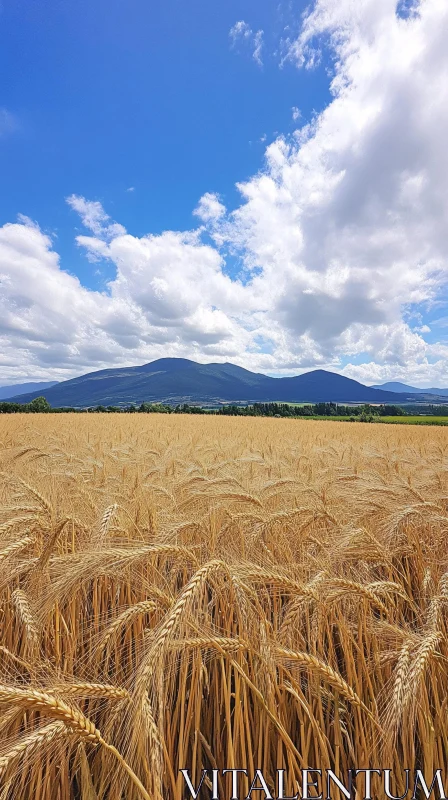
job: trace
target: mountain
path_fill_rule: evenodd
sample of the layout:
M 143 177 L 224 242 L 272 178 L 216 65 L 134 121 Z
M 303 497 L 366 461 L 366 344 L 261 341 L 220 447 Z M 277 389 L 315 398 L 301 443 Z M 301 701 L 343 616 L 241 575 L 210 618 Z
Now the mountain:
M 380 385 L 373 385 L 371 388 L 401 393 L 406 393 L 410 392 L 416 394 L 435 395 L 441 397 L 448 397 L 448 388 L 443 389 L 437 388 L 423 388 L 413 387 L 400 382 L 387 382 Z
M 176 404 L 185 402 L 202 404 L 245 401 L 320 402 L 326 401 L 347 402 L 395 403 L 416 400 L 415 396 L 376 389 L 334 373 L 318 369 L 295 377 L 273 378 L 260 373 L 254 373 L 230 363 L 200 364 L 187 359 L 173 358 L 163 358 L 141 366 L 101 370 L 59 383 L 47 389 L 24 394 L 13 398 L 15 402 L 26 403 L 43 394 L 52 407 L 87 407 L 99 405 L 120 405 L 139 404 L 145 401 Z
M 30 382 L 0 387 L 0 401 L 19 395 L 32 392 L 42 392 L 42 390 L 46 390 L 53 386 L 58 382 L 52 381 L 49 382 Z

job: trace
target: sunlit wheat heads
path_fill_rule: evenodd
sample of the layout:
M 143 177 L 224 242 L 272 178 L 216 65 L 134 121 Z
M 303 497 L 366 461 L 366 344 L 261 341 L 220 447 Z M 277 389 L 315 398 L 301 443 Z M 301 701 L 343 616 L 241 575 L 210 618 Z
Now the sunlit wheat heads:
M 399 773 L 403 764 L 429 772 L 448 768 L 447 673 L 448 554 L 448 430 L 275 419 L 142 415 L 68 415 L 0 416 L 0 797 L 4 800 L 184 800 L 183 768 L 197 787 L 203 770 L 245 767 L 251 775 L 259 768 L 272 788 L 279 768 L 287 771 L 289 793 L 295 793 L 300 771 L 314 765 L 341 773 L 354 766 L 384 766 Z M 231 796 L 225 776 L 219 774 L 218 787 L 222 800 Z M 242 797 L 250 788 L 241 776 Z

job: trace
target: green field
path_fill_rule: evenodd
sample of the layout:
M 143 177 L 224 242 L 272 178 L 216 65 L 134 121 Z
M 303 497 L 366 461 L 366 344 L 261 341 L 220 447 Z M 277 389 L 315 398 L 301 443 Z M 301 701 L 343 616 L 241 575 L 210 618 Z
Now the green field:
M 448 416 L 424 415 L 394 416 L 373 416 L 373 423 L 420 425 L 448 426 Z M 340 415 L 312 415 L 308 416 L 286 417 L 293 420 L 320 420 L 350 422 L 361 422 L 360 417 L 355 415 L 351 417 Z M 288 403 L 289 406 L 303 406 L 310 405 L 309 403 Z M 216 407 L 204 407 L 204 410 L 214 411 Z
M 294 407 L 303 407 L 312 405 L 314 404 L 310 401 L 304 402 L 292 402 L 282 400 L 278 401 L 267 401 L 265 402 L 272 403 L 276 403 L 280 405 L 286 405 Z
M 448 417 L 427 415 L 423 416 L 415 415 L 406 417 L 392 416 L 374 416 L 374 423 L 399 424 L 422 425 L 435 425 L 448 426 Z M 297 418 L 302 420 L 318 420 L 341 421 L 349 422 L 351 419 L 356 422 L 362 421 L 356 415 L 352 418 L 344 416 L 315 416 L 306 416 Z
M 448 416 L 414 415 L 415 416 L 398 417 L 390 416 L 386 416 L 379 418 L 381 422 L 404 424 L 438 425 L 448 425 Z

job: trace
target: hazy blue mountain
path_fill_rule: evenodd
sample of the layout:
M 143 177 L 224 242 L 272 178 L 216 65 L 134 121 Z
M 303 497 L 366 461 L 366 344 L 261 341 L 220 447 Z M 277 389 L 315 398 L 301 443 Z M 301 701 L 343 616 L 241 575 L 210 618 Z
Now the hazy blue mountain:
M 410 392 L 416 394 L 435 395 L 448 397 L 448 388 L 443 389 L 437 388 L 421 388 L 415 387 L 399 382 L 390 381 L 380 385 L 375 385 L 370 388 L 372 388 L 394 392 L 403 393 Z
M 230 363 L 200 364 L 187 359 L 163 358 L 141 366 L 101 370 L 59 383 L 51 388 L 24 394 L 14 398 L 17 402 L 26 403 L 42 394 L 53 407 L 69 406 L 78 407 L 138 404 L 145 401 L 170 403 L 195 402 L 206 403 L 219 401 L 224 402 L 252 401 L 315 402 L 323 401 L 389 403 L 417 399 L 411 395 L 394 393 L 365 386 L 358 382 L 328 371 L 317 370 L 294 377 L 273 378 L 260 373 L 254 373 Z
M 41 392 L 42 390 L 46 390 L 53 386 L 58 382 L 52 381 L 49 382 L 30 382 L 0 387 L 0 401 L 21 394 L 33 392 Z

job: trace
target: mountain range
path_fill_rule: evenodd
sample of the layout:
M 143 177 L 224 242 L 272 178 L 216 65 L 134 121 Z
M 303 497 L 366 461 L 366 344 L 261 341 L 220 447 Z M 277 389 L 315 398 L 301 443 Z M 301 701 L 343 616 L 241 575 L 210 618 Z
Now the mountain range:
M 387 382 L 380 385 L 373 385 L 371 388 L 401 393 L 409 393 L 429 395 L 436 395 L 442 397 L 448 397 L 448 388 L 443 389 L 437 388 L 421 388 L 415 387 L 399 382 Z
M 21 394 L 33 392 L 42 392 L 42 390 L 46 390 L 58 383 L 54 381 L 49 382 L 30 382 L 0 387 L 0 401 L 8 399 Z
M 203 364 L 180 358 L 163 358 L 140 366 L 107 369 L 94 372 L 11 398 L 17 403 L 27 403 L 39 396 L 44 396 L 52 407 L 88 407 L 100 405 L 125 406 L 144 402 L 176 404 L 184 403 L 213 404 L 237 402 L 297 402 L 384 403 L 415 402 L 421 399 L 417 394 L 406 391 L 399 393 L 367 386 L 338 374 L 323 370 L 315 370 L 298 376 L 277 378 L 252 372 L 230 363 L 217 363 Z

